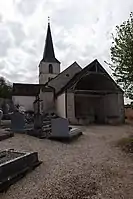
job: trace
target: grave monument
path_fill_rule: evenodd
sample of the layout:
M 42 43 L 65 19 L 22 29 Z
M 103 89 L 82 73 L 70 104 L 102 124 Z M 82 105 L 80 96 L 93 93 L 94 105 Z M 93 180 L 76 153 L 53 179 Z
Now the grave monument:
M 6 191 L 10 186 L 11 185 L 15 182 L 21 178 L 29 171 L 30 171 L 41 164 L 41 161 L 38 160 L 38 154 L 37 152 L 27 153 L 14 151 L 12 148 L 11 150 L 1 151 L 0 154 L 0 192 Z

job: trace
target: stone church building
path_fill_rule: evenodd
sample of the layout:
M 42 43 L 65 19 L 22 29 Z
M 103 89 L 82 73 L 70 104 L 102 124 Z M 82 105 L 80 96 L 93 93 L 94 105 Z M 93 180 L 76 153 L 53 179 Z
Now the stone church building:
M 60 72 L 60 61 L 57 60 L 55 56 L 52 38 L 49 22 L 47 32 L 43 57 L 39 65 L 39 84 L 27 84 L 13 83 L 13 95 L 12 97 L 14 104 L 18 104 L 24 106 L 26 110 L 33 110 L 35 102 L 37 96 L 40 96 L 41 104 L 40 108 L 42 113 L 55 112 L 60 116 L 68 119 L 70 123 L 75 124 L 103 123 L 110 123 L 114 122 L 119 123 L 124 123 L 124 103 L 123 92 L 119 86 L 115 82 L 105 70 L 97 60 L 95 60 L 88 65 L 82 69 L 76 61 L 62 72 Z

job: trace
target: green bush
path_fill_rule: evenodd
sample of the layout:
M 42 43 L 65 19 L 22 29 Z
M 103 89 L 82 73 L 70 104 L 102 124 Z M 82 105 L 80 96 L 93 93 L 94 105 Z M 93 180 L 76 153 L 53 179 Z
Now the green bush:
M 2 77 L 0 77 L 0 98 L 4 98 L 11 99 L 12 95 L 12 85 L 8 82 Z

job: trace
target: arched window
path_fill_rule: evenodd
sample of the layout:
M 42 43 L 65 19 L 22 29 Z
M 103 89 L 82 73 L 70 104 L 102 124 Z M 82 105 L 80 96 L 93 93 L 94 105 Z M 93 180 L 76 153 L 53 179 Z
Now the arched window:
M 53 68 L 52 64 L 49 64 L 49 73 L 53 74 L 51 73 L 53 73 Z

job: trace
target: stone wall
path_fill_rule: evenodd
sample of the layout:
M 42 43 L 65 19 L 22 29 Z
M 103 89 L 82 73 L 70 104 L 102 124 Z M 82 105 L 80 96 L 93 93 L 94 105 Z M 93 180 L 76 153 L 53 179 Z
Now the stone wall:
M 39 84 L 44 84 L 49 81 L 49 78 L 53 78 L 59 74 L 60 72 L 60 64 L 58 63 L 42 62 L 41 62 L 39 66 Z M 49 73 L 49 64 L 52 64 L 53 68 L 53 73 Z
M 125 116 L 124 115 L 124 101 L 123 94 L 121 93 L 117 93 L 119 94 L 107 94 L 109 95 L 105 96 L 104 101 L 105 113 L 106 123 L 123 123 L 124 121 Z
M 64 93 L 59 96 L 58 97 L 56 101 L 56 105 L 57 115 L 61 117 L 66 118 L 66 94 Z
M 77 124 L 77 121 L 75 117 L 75 106 L 74 93 L 68 92 L 67 95 L 66 99 L 67 101 L 67 114 L 66 114 L 68 119 L 70 123 Z
M 125 119 L 124 110 L 124 101 L 122 92 L 117 94 L 109 94 L 105 96 L 97 98 L 97 100 L 94 96 L 94 99 L 88 97 L 88 103 L 91 103 L 94 107 L 97 112 L 97 116 L 99 117 L 99 123 L 100 121 L 100 116 L 101 118 L 101 122 L 111 124 L 117 124 L 124 123 L 124 117 Z M 67 117 L 70 123 L 75 124 L 85 125 L 86 124 L 93 123 L 94 121 L 94 117 L 90 117 L 88 111 L 88 117 L 84 118 L 76 118 L 75 113 L 75 100 L 74 93 L 68 92 L 67 95 Z M 84 99 L 83 97 L 83 102 L 81 103 L 84 103 Z

